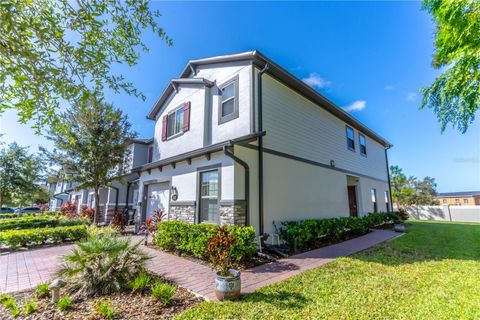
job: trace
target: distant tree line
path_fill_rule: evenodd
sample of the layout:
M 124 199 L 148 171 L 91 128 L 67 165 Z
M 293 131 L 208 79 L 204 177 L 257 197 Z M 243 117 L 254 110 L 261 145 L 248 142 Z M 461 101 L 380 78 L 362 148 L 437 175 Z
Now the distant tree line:
M 434 178 L 426 176 L 422 180 L 412 176 L 407 177 L 404 173 L 402 169 L 397 166 L 390 166 L 390 171 L 392 194 L 393 202 L 399 207 L 413 205 L 437 205 L 439 201 L 435 198 L 437 194 L 436 188 L 437 186 Z

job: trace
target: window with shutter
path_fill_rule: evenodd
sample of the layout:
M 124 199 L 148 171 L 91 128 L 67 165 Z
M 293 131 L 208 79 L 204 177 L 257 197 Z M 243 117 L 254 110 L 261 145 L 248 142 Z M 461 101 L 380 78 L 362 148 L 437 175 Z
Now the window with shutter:
M 162 141 L 166 141 L 166 140 L 181 134 L 184 132 L 189 130 L 190 114 L 190 102 L 186 102 L 180 107 L 172 111 L 164 116 L 163 120 L 162 137 Z

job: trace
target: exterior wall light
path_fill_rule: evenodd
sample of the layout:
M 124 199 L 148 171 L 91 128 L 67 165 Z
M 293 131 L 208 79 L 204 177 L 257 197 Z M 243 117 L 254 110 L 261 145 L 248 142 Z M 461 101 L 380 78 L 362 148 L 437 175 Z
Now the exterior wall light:
M 175 201 L 178 199 L 178 191 L 176 187 L 172 186 L 171 189 L 171 198 L 174 202 Z
M 330 160 L 330 165 L 331 167 L 335 167 L 335 161 L 334 160 Z

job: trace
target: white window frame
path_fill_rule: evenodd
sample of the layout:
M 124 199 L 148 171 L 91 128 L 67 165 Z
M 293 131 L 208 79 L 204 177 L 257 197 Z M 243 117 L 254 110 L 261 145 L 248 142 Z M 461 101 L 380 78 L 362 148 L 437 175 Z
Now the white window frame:
M 367 156 L 367 147 L 366 142 L 367 142 L 365 134 L 359 133 L 359 150 L 361 155 L 366 156 Z M 362 152 L 362 145 L 365 149 L 365 152 Z M 361 140 L 363 137 L 364 143 L 363 145 Z
M 348 126 L 346 126 L 345 132 L 346 136 L 347 148 L 352 151 L 355 152 L 355 131 L 352 127 Z M 351 140 L 348 136 L 349 130 L 351 130 L 353 134 L 353 138 Z M 354 148 L 350 147 L 349 143 L 350 139 L 352 142 L 353 143 L 353 147 Z
M 219 94 L 218 101 L 219 99 L 218 110 L 218 123 L 219 125 L 230 121 L 235 119 L 239 117 L 239 79 L 238 75 L 233 78 L 220 85 L 219 86 Z M 233 97 L 231 97 L 224 101 L 222 95 L 223 89 L 232 84 L 234 85 L 234 93 Z M 234 100 L 234 111 L 227 115 L 223 116 L 222 113 L 224 103 L 231 101 Z

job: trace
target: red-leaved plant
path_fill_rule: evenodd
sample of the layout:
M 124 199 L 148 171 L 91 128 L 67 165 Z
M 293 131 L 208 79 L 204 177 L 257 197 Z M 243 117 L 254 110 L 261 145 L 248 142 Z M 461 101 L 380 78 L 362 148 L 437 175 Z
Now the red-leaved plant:
M 158 209 L 153 211 L 152 217 L 147 218 L 145 224 L 141 226 L 141 230 L 145 235 L 145 245 L 146 245 L 148 241 L 148 237 L 150 234 L 154 234 L 157 229 L 157 225 L 162 221 L 165 216 L 163 209 Z
M 73 201 L 66 201 L 61 205 L 60 210 L 63 213 L 61 214 L 69 218 L 76 218 L 78 217 L 78 213 L 77 209 L 78 207 L 77 202 Z
M 113 228 L 119 230 L 117 231 L 123 232 L 125 229 L 125 223 L 124 218 L 122 212 L 121 212 L 117 210 L 114 214 L 110 223 Z
M 82 206 L 81 204 L 80 215 L 84 218 L 90 219 L 89 220 L 91 223 L 93 220 L 95 209 L 88 207 L 88 205 L 84 204 Z
M 49 205 L 47 204 L 43 204 L 39 205 L 39 209 L 41 213 L 42 211 L 42 213 L 48 211 L 49 211 Z
M 231 275 L 229 270 L 232 266 L 231 259 L 231 250 L 233 245 L 236 244 L 237 240 L 236 236 L 229 235 L 227 227 L 220 227 L 218 233 L 209 239 L 207 249 L 207 253 L 214 269 L 218 271 L 221 276 L 227 276 Z

